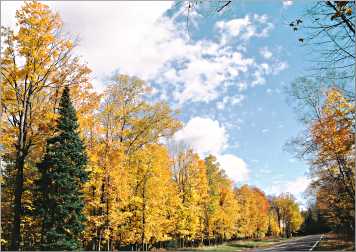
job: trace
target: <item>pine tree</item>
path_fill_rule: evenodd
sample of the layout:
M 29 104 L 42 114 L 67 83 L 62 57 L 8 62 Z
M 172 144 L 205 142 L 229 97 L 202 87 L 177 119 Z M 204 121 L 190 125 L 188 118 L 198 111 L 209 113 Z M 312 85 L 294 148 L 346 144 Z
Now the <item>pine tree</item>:
M 47 147 L 42 161 L 38 166 L 41 175 L 38 182 L 37 192 L 38 202 L 36 208 L 38 214 L 42 221 L 41 244 L 41 249 L 50 250 L 72 250 L 80 248 L 80 237 L 83 230 L 85 218 L 82 212 L 84 205 L 82 190 L 83 183 L 88 180 L 88 175 L 85 169 L 87 158 L 84 145 L 79 136 L 78 131 L 78 124 L 75 110 L 70 99 L 69 88 L 65 86 L 59 105 L 59 116 L 55 130 L 55 135 L 47 140 Z

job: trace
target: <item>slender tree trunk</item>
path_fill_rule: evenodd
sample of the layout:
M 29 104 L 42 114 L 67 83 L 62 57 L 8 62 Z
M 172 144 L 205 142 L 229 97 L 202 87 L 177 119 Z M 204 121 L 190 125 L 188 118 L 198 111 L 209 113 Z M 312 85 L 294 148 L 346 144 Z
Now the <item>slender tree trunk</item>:
M 17 171 L 15 184 L 14 213 L 14 218 L 11 239 L 11 243 L 10 250 L 19 250 L 20 240 L 20 231 L 22 211 L 22 199 L 24 176 L 24 165 L 26 157 L 28 152 L 29 146 L 26 145 L 27 133 L 27 118 L 30 108 L 30 104 L 29 100 L 31 96 L 31 90 L 28 90 L 29 94 L 24 97 L 23 105 L 24 111 L 20 114 L 19 125 L 19 132 L 17 144 L 16 149 L 16 155 L 15 168 Z
M 100 252 L 101 248 L 101 232 L 100 230 L 99 237 L 99 245 L 98 243 L 99 248 L 98 248 Z
M 143 201 L 142 212 L 142 235 L 141 237 L 142 249 L 145 250 L 144 244 L 145 238 L 145 231 L 146 217 L 145 213 L 146 207 L 146 185 L 147 179 L 146 175 L 145 175 L 143 183 L 142 194 Z
M 121 244 L 121 238 L 118 242 L 117 249 L 118 250 L 120 250 Z
M 145 232 L 145 224 L 146 220 L 145 217 L 145 201 L 144 203 L 142 217 L 142 234 L 141 238 L 142 248 L 144 249 Z
M 92 240 L 92 250 L 96 250 L 96 242 L 95 238 L 93 239 Z
M 20 236 L 20 229 L 22 210 L 22 197 L 23 189 L 24 173 L 23 175 L 24 165 L 25 156 L 23 152 L 24 151 L 19 151 L 16 160 L 15 166 L 17 171 L 15 184 L 14 213 L 13 225 L 11 239 L 11 245 L 10 250 L 19 250 Z

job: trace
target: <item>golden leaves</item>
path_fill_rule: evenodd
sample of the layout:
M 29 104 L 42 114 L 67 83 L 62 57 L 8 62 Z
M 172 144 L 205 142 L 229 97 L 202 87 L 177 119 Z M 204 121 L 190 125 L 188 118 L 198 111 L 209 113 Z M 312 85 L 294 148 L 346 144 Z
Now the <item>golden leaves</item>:
M 2 28 L 2 35 L 5 39 L 1 72 L 2 76 L 1 91 L 1 103 L 5 107 L 1 133 L 8 142 L 16 143 L 18 135 L 11 128 L 17 129 L 22 122 L 26 129 L 26 138 L 31 145 L 33 152 L 40 155 L 41 151 L 37 151 L 36 148 L 42 149 L 46 137 L 51 134 L 55 119 L 55 109 L 58 105 L 59 95 L 65 85 L 71 85 L 73 90 L 72 96 L 75 101 L 82 100 L 86 103 L 75 103 L 76 107 L 79 111 L 79 121 L 83 124 L 89 124 L 90 117 L 88 112 L 93 110 L 97 106 L 98 98 L 88 83 L 90 70 L 79 62 L 78 58 L 72 58 L 69 53 L 73 46 L 72 41 L 63 37 L 59 32 L 61 25 L 61 21 L 58 15 L 52 12 L 47 5 L 34 1 L 25 3 L 21 9 L 17 11 L 16 16 L 19 28 L 18 32 L 14 32 L 7 28 Z M 25 121 L 20 121 L 20 117 L 26 117 Z
M 354 105 L 346 100 L 337 89 L 332 89 L 328 91 L 325 103 L 322 110 L 322 116 L 319 121 L 315 122 L 311 130 L 314 142 L 318 145 L 319 161 L 334 159 L 336 155 L 344 155 L 348 151 L 349 151 L 354 141 L 354 135 L 352 131 L 352 120 L 354 109 Z
M 314 122 L 311 128 L 311 134 L 316 154 L 312 161 L 315 168 L 314 174 L 316 178 L 311 187 L 316 191 L 317 206 L 330 224 L 340 226 L 347 225 L 353 217 L 349 210 L 354 203 L 355 186 L 354 179 L 355 170 L 354 165 L 355 160 L 354 149 L 355 136 L 354 129 L 354 114 L 355 110 L 354 103 L 343 96 L 342 91 L 335 88 L 331 88 L 326 93 L 326 98 L 322 107 L 322 112 L 319 120 Z
M 257 188 L 245 185 L 235 191 L 236 197 L 240 205 L 241 209 L 245 209 L 245 213 L 241 215 L 238 221 L 239 227 L 239 235 L 243 237 L 251 237 L 252 235 L 256 235 L 259 237 L 263 237 L 267 231 L 268 227 L 269 208 L 269 204 L 267 199 L 263 192 L 262 192 Z

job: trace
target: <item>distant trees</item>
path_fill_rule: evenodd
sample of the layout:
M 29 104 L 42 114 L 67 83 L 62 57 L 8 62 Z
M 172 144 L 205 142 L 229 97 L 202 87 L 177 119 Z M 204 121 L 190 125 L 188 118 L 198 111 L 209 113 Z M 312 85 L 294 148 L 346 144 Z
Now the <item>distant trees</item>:
M 235 236 L 237 232 L 237 228 L 236 224 L 241 215 L 238 213 L 241 209 L 234 194 L 232 181 L 228 178 L 220 167 L 216 159 L 213 155 L 210 155 L 205 158 L 206 173 L 208 182 L 208 199 L 204 208 L 205 214 L 204 220 L 205 228 L 205 239 L 207 239 L 209 244 L 212 238 L 216 239 L 217 236 L 223 239 L 230 239 Z
M 236 197 L 241 209 L 243 209 L 244 213 L 238 221 L 237 225 L 238 229 L 238 233 L 243 237 L 258 238 L 263 238 L 268 231 L 269 211 L 269 206 L 268 199 L 262 191 L 257 188 L 245 185 L 235 191 Z
M 299 207 L 295 200 L 293 196 L 289 194 L 282 194 L 277 197 L 273 197 L 271 200 L 271 208 L 277 218 L 277 221 L 280 232 L 285 236 L 288 237 L 292 236 L 292 234 L 297 232 L 302 224 L 303 220 Z
M 303 220 L 304 220 L 302 225 L 300 229 L 300 233 L 305 234 L 314 234 L 325 233 L 330 231 L 330 228 L 327 222 L 327 218 L 322 214 L 320 209 L 317 207 L 315 203 L 311 203 L 306 211 L 302 211 Z

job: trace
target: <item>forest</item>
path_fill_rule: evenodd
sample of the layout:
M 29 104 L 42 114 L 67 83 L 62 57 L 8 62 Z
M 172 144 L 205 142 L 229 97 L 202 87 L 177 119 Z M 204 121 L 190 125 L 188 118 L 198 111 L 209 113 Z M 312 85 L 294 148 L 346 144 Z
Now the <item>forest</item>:
M 276 196 L 269 196 L 260 189 L 248 184 L 237 187 L 220 166 L 214 154 L 202 158 L 188 146 L 174 145 L 169 139 L 184 125 L 178 118 L 180 111 L 172 109 L 166 101 L 151 102 L 146 98 L 152 90 L 139 78 L 122 74 L 113 74 L 101 93 L 93 88 L 90 77 L 91 70 L 76 53 L 76 42 L 61 32 L 63 25 L 61 18 L 44 3 L 29 0 L 16 12 L 17 30 L 1 27 L 1 135 L 0 139 L 1 161 L 1 249 L 6 250 L 149 250 L 155 248 L 175 249 L 215 244 L 238 239 L 262 239 L 266 237 L 290 237 L 302 234 L 318 233 L 333 230 L 349 234 L 354 232 L 355 178 L 355 151 L 354 96 L 345 85 L 330 80 L 322 89 L 317 78 L 299 77 L 288 89 L 293 105 L 300 112 L 300 118 L 305 122 L 306 130 L 289 144 L 297 149 L 300 157 L 308 160 L 313 180 L 308 191 L 316 197 L 307 210 L 303 211 L 292 194 L 284 192 Z M 331 5 L 337 7 L 338 19 L 350 12 L 346 5 Z M 354 33 L 354 25 L 349 30 Z

